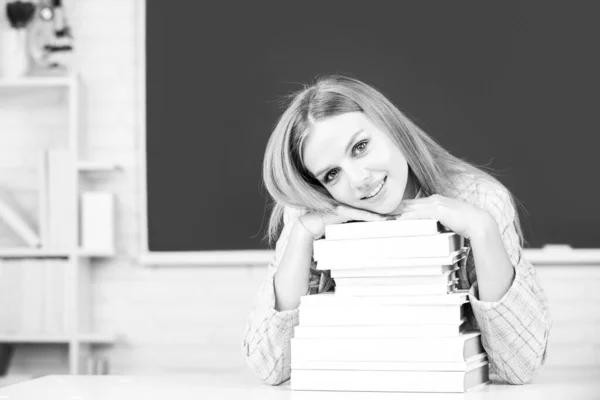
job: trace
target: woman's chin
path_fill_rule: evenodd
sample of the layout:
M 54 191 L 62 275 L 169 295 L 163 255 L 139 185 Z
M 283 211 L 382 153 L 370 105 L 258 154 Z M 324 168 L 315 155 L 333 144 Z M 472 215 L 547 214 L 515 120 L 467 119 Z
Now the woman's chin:
M 397 210 L 399 207 L 399 205 L 395 203 L 391 204 L 383 204 L 374 206 L 371 211 L 378 214 L 383 215 L 393 215 L 397 214 Z

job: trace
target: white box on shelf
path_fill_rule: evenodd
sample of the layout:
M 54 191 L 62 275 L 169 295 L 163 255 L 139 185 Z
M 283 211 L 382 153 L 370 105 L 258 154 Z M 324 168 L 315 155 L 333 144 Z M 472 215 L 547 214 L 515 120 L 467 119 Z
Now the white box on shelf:
M 113 193 L 107 192 L 83 192 L 81 195 L 81 246 L 82 250 L 93 251 L 104 251 L 113 252 L 115 244 L 114 236 L 115 216 L 115 197 Z

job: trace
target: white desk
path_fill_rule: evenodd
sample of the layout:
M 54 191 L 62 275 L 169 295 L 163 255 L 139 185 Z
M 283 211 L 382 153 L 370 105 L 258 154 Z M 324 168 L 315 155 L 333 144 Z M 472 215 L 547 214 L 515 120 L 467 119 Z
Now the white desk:
M 279 386 L 270 386 L 262 384 L 248 374 L 227 375 L 221 374 L 210 374 L 175 376 L 48 376 L 8 386 L 0 389 L 0 400 L 105 400 L 138 399 L 142 400 L 233 399 L 282 400 L 286 399 L 297 400 L 417 400 L 421 399 L 512 400 L 553 400 L 600 399 L 600 370 L 576 369 L 563 370 L 549 369 L 543 371 L 532 383 L 520 386 L 501 384 L 497 380 L 475 392 L 464 394 L 379 393 L 341 392 L 305 392 L 291 391 L 289 382 Z

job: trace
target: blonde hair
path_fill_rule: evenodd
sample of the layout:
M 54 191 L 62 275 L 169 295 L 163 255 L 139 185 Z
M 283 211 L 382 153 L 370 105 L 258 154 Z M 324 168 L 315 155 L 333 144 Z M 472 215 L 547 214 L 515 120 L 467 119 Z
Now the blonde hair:
M 331 212 L 337 204 L 324 187 L 305 168 L 302 157 L 303 143 L 316 121 L 350 112 L 362 112 L 376 125 L 389 135 L 404 154 L 411 174 L 421 189 L 423 196 L 438 194 L 456 198 L 456 188 L 452 185 L 456 177 L 465 174 L 473 174 L 476 178 L 498 185 L 508 191 L 513 208 L 516 202 L 506 187 L 490 174 L 471 164 L 452 155 L 417 126 L 376 89 L 354 78 L 338 75 L 330 75 L 316 79 L 316 83 L 290 95 L 291 101 L 279 120 L 268 141 L 263 164 L 263 177 L 266 188 L 274 200 L 267 235 L 271 243 L 275 241 L 281 226 L 285 207 L 304 208 L 310 212 L 321 213 Z M 517 213 L 515 211 L 515 226 L 522 246 L 524 240 Z

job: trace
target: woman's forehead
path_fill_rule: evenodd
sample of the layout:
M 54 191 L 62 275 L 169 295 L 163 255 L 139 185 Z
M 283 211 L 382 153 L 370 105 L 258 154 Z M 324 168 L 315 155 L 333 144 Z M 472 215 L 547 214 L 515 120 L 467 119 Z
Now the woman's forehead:
M 317 172 L 321 166 L 325 166 L 336 161 L 336 158 L 344 155 L 348 146 L 363 132 L 372 130 L 373 125 L 369 119 L 361 112 L 352 112 L 343 114 L 318 121 L 313 126 L 306 138 L 303 144 L 303 160 L 306 168 L 313 174 Z

